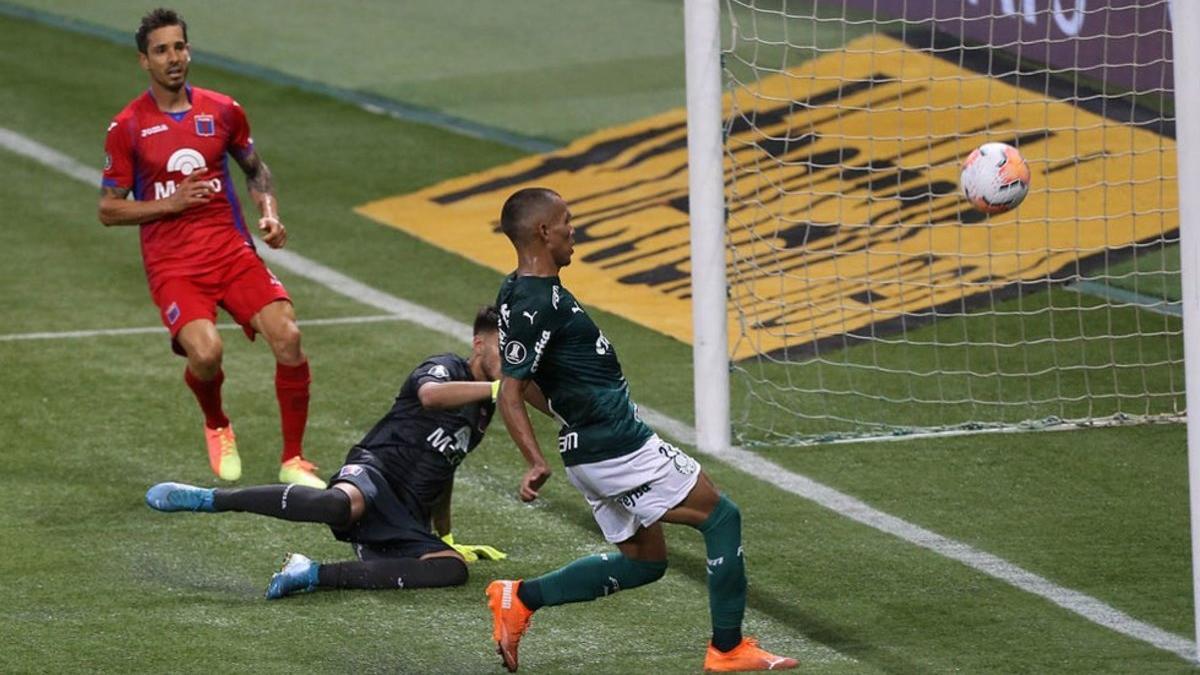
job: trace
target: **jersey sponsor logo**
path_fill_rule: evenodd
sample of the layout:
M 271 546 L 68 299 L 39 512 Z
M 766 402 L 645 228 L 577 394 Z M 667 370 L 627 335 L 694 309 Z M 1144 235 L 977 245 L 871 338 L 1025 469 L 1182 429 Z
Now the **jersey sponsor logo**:
M 558 448 L 560 453 L 565 453 L 579 448 L 579 436 L 577 432 L 571 432 L 561 435 L 558 439 Z M 561 417 L 558 421 L 562 422 Z
M 160 133 L 168 131 L 169 127 L 165 124 L 159 124 L 146 128 L 140 129 L 140 137 L 145 138 Z
M 104 171 L 110 170 L 112 166 L 112 159 L 110 153 L 105 153 Z
M 505 326 L 509 325 L 510 313 L 508 303 L 503 303 L 500 308 L 500 312 L 501 324 Z
M 185 177 L 190 175 L 197 170 L 202 170 L 207 168 L 206 161 L 203 155 L 198 151 L 192 148 L 185 147 L 177 150 L 171 154 L 166 164 L 166 168 L 168 172 L 177 172 L 182 173 Z
M 427 436 L 426 440 L 434 450 L 442 454 L 453 464 L 458 464 L 470 449 L 471 430 L 469 426 L 463 426 L 451 434 L 441 427 L 436 428 Z
M 552 304 L 553 308 L 557 310 L 560 300 L 560 287 L 555 284 L 552 288 Z
M 203 136 L 208 137 L 215 136 L 216 131 L 214 117 L 210 114 L 200 114 L 195 116 L 194 123 L 195 133 L 199 136 Z
M 186 177 L 197 171 L 205 170 L 207 166 L 204 156 L 197 150 L 187 147 L 176 150 L 169 158 L 166 165 L 167 172 L 180 172 Z M 177 183 L 173 180 L 168 180 L 164 182 L 158 180 L 154 184 L 154 200 L 169 198 L 177 190 Z M 208 181 L 214 192 L 221 192 L 224 183 L 218 178 L 213 178 Z
M 546 346 L 551 336 L 551 332 L 548 330 L 543 330 L 539 339 L 534 347 L 535 356 L 531 368 L 531 372 L 536 372 L 538 368 Z
M 618 498 L 618 501 L 627 508 L 631 508 L 635 507 L 639 499 L 652 490 L 650 483 L 646 483 L 625 493 Z
M 428 371 L 428 375 L 437 379 L 444 380 L 449 378 L 449 374 L 447 368 L 440 364 L 434 366 Z
M 360 465 L 350 464 L 342 467 L 338 473 L 337 478 L 345 478 L 360 475 L 364 473 L 364 468 Z
M 527 311 L 523 311 L 522 315 L 528 319 L 531 325 L 534 323 L 538 311 L 534 310 L 532 313 Z
M 524 345 L 518 341 L 509 341 L 505 348 L 505 360 L 512 365 L 518 365 L 524 362 L 527 356 L 527 351 Z

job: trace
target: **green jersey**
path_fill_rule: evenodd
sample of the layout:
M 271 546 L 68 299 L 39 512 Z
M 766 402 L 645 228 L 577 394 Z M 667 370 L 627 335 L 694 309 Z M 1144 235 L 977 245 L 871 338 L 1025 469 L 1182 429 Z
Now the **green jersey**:
M 566 466 L 595 462 L 630 453 L 640 448 L 653 433 L 638 417 L 614 348 L 569 291 L 563 288 L 558 277 L 519 276 L 514 272 L 504 280 L 496 302 L 500 312 L 499 338 L 504 374 L 517 379 L 532 379 L 541 389 L 562 426 L 559 433 L 559 450 Z

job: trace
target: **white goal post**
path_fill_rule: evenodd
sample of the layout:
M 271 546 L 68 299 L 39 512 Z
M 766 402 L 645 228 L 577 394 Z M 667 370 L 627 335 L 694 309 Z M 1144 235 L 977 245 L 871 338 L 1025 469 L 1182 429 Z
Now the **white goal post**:
M 718 0 L 685 0 L 685 17 L 689 211 L 691 251 L 691 280 L 693 291 L 693 348 L 695 416 L 698 447 L 702 452 L 711 453 L 730 446 L 730 402 L 725 259 L 725 200 L 724 189 L 720 46 L 720 13 Z
M 1200 320 L 1200 234 L 1194 225 L 1200 217 L 1200 190 L 1195 189 L 1195 181 L 1179 180 L 1179 203 L 1181 230 L 1181 261 L 1185 354 L 1185 385 L 1188 392 L 1200 392 L 1200 331 L 1196 327 Z M 1200 2 L 1174 2 L 1172 8 L 1176 108 L 1187 111 L 1200 109 L 1200 79 L 1194 75 L 1200 72 Z M 1189 421 L 1187 429 L 1195 634 L 1196 643 L 1200 647 L 1200 423 Z M 1178 174 L 1181 178 L 1200 176 L 1200 119 L 1196 115 L 1178 115 L 1176 134 L 1178 149 Z

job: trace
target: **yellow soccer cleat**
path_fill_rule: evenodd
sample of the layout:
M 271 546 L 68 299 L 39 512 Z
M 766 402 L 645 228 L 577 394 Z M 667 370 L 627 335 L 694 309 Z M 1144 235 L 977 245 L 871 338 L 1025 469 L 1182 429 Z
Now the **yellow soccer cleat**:
M 279 474 L 280 483 L 302 485 L 318 489 L 325 489 L 327 485 L 324 480 L 318 477 L 314 472 L 318 467 L 299 456 L 282 463 Z
M 205 427 L 205 437 L 208 455 L 211 469 L 220 479 L 228 481 L 235 481 L 240 479 L 242 471 L 240 459 L 237 448 L 235 436 L 231 424 L 224 427 L 214 429 Z
M 751 637 L 745 637 L 736 647 L 728 652 L 721 652 L 710 643 L 707 650 L 704 666 L 705 672 L 733 672 L 783 670 L 792 669 L 798 667 L 798 661 L 791 658 L 778 656 L 760 648 L 756 639 Z
M 533 612 L 524 605 L 516 594 L 521 580 L 495 580 L 488 585 L 485 592 L 488 599 L 488 605 L 493 617 L 493 639 L 497 646 L 497 652 L 502 658 L 504 667 L 510 672 L 516 672 L 518 667 L 518 648 L 519 642 L 529 625 Z

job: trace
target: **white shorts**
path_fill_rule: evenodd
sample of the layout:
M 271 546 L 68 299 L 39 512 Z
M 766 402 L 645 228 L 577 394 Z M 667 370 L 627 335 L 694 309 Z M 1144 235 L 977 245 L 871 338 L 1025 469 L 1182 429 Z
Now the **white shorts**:
M 592 507 L 594 518 L 609 542 L 618 543 L 631 538 L 640 526 L 649 526 L 661 519 L 665 512 L 681 503 L 696 484 L 701 468 L 698 462 L 685 453 L 664 441 L 656 433 L 640 448 L 633 453 L 597 462 L 565 467 L 568 479 L 585 497 Z

